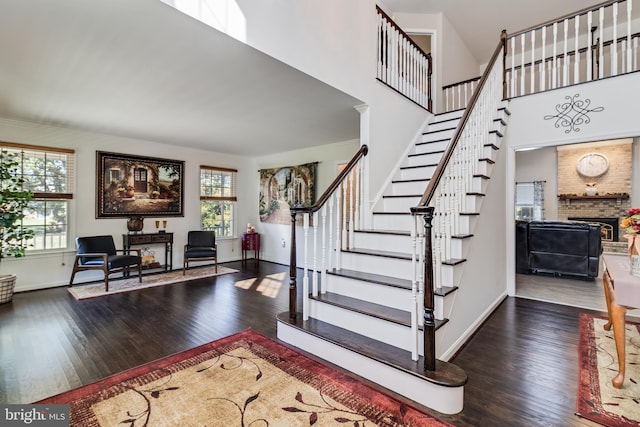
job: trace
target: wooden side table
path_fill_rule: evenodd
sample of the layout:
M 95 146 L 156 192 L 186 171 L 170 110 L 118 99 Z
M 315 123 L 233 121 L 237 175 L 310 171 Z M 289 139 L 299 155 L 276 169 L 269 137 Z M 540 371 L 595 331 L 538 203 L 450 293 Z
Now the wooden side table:
M 247 258 L 247 251 L 254 251 L 254 259 L 259 262 L 260 244 L 260 233 L 243 233 L 241 238 L 242 246 L 242 261 L 244 262 Z
M 618 374 L 612 379 L 612 383 L 615 388 L 622 388 L 625 374 L 625 316 L 627 309 L 640 308 L 640 278 L 630 274 L 630 261 L 628 255 L 617 255 L 607 254 L 602 256 L 605 269 L 603 275 L 604 288 L 608 314 L 608 321 L 603 328 L 608 331 L 613 326 L 614 337 L 618 359 Z
M 123 234 L 123 246 L 124 250 L 129 250 L 132 246 L 147 245 L 155 245 L 157 244 L 165 246 L 165 263 L 164 268 L 165 272 L 172 270 L 173 248 L 173 233 L 168 232 L 164 233 L 154 233 L 132 234 Z

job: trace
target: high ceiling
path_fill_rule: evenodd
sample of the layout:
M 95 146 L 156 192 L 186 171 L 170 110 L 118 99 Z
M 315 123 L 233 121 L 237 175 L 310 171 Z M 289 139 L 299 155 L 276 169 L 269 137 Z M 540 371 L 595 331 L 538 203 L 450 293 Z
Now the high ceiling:
M 200 23 L 157 0 L 1 0 L 0 8 L 0 117 L 206 149 L 227 153 L 252 156 L 359 138 L 359 115 L 353 107 L 361 102 L 252 48 Z
M 361 102 L 201 23 L 156 0 L 1 0 L 0 8 L 0 117 L 142 139 L 239 155 L 255 156 L 359 138 L 358 114 L 353 107 Z M 495 47 L 501 28 L 513 31 L 598 3 L 592 0 L 483 0 L 480 8 L 478 0 L 382 0 L 388 12 L 444 13 L 459 32 L 480 63 L 485 62 Z
M 398 12 L 436 14 L 441 12 L 455 28 L 480 65 L 488 62 L 499 41 L 500 32 L 505 28 L 510 34 L 592 6 L 603 2 L 595 0 L 444 0 L 380 0 L 388 12 Z

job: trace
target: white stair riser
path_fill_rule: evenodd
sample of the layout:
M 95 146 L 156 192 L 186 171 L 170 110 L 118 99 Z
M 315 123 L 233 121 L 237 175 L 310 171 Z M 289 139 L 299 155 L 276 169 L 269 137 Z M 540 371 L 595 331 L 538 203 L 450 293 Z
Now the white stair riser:
M 383 210 L 391 212 L 408 212 L 411 207 L 416 207 L 420 199 L 420 197 L 413 196 L 415 197 L 388 197 L 383 199 Z
M 355 232 L 354 235 L 354 247 L 362 249 L 374 249 L 378 250 L 382 249 L 397 252 L 406 252 L 410 251 L 411 245 L 411 237 L 406 235 L 380 234 L 373 233 Z
M 396 230 L 409 231 L 413 228 L 414 221 L 413 217 L 409 214 L 405 215 L 377 214 L 372 215 L 372 224 L 374 229 L 387 230 Z
M 493 123 L 493 129 L 498 131 L 503 134 L 504 134 L 506 128 L 506 124 L 500 119 L 496 119 Z
M 466 213 L 479 213 L 484 197 L 476 195 L 466 195 L 464 202 L 463 211 Z
M 327 275 L 327 291 L 377 304 L 385 303 L 383 305 L 405 311 L 409 311 L 411 307 L 412 297 L 411 290 L 368 282 L 335 275 Z
M 450 142 L 450 139 L 444 139 L 446 140 L 441 140 L 433 142 L 426 143 L 420 144 L 416 144 L 414 148 L 413 153 L 418 154 L 424 154 L 437 152 L 446 150 Z
M 495 133 L 491 133 L 489 134 L 488 143 L 489 143 L 494 145 L 499 148 L 500 148 L 502 141 L 503 137 L 502 137 Z
M 473 228 L 477 219 L 477 215 L 458 215 L 458 226 L 455 234 L 473 234 Z M 436 214 L 435 218 L 433 220 L 434 231 L 440 229 L 440 225 L 439 222 L 442 221 L 445 223 L 449 220 L 446 218 L 440 218 L 440 216 Z
M 415 156 L 408 157 L 406 166 L 418 166 L 434 164 L 438 164 L 442 158 L 444 153 L 440 152 L 438 153 L 434 153 Z
M 451 309 L 455 300 L 455 292 L 444 296 L 440 296 L 436 295 L 434 298 L 434 315 L 437 320 L 442 320 L 448 317 L 451 311 Z
M 439 122 L 447 120 L 454 118 L 456 118 L 460 119 L 464 113 L 463 109 L 459 110 L 457 110 L 450 112 L 449 112 L 442 114 L 438 114 L 438 115 L 434 117 L 434 122 Z
M 442 286 L 451 286 L 459 284 L 463 272 L 464 266 L 463 268 L 464 263 L 456 265 L 441 265 L 441 282 L 435 284 Z M 436 273 L 434 271 L 434 276 Z M 435 281 L 436 277 L 434 277 Z
M 382 319 L 314 300 L 309 300 L 309 315 L 313 318 L 333 325 L 368 337 L 405 350 L 410 351 L 411 339 L 411 328 L 391 322 Z
M 463 239 L 457 238 L 451 238 L 451 254 L 452 258 L 456 258 L 461 259 L 465 258 L 469 248 L 470 239 L 468 238 Z
M 455 131 L 454 127 L 450 129 L 441 130 L 433 132 L 427 132 L 422 135 L 421 142 L 428 142 L 442 140 L 446 139 L 449 140 L 454 136 Z
M 493 169 L 494 163 L 485 161 L 482 161 L 478 162 L 478 173 L 483 175 L 490 176 L 491 176 L 492 171 Z
M 410 260 L 360 254 L 355 253 L 341 252 L 341 262 L 340 266 L 345 269 L 365 272 L 382 275 L 392 276 L 403 279 L 411 280 L 412 276 L 411 264 Z M 406 248 L 407 252 L 412 248 Z
M 454 414 L 462 411 L 464 404 L 464 387 L 445 387 L 431 382 L 425 381 L 413 375 L 361 355 L 290 326 L 282 322 L 278 322 L 277 335 L 279 339 L 310 353 L 318 355 L 328 361 L 385 387 L 425 406 L 447 414 Z
M 418 181 L 408 181 L 392 182 L 391 186 L 391 190 L 393 195 L 410 195 L 423 194 L 428 184 L 429 180 L 422 180 Z
M 454 120 L 450 120 L 442 119 L 441 118 L 436 121 L 429 123 L 427 130 L 428 131 L 434 131 L 453 128 L 457 127 L 459 122 L 459 117 Z
M 401 169 L 398 175 L 398 179 L 404 180 L 413 179 L 420 179 L 431 178 L 437 166 L 436 163 L 432 165 L 412 168 Z

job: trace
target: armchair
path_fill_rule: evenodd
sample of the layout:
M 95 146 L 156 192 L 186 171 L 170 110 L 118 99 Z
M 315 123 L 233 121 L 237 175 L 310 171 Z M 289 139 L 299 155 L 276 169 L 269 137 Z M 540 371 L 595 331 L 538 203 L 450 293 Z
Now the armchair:
M 184 247 L 183 270 L 183 275 L 185 274 L 186 270 L 189 266 L 189 260 L 196 260 L 200 261 L 211 260 L 215 261 L 214 262 L 216 274 L 218 270 L 217 265 L 217 245 L 215 241 L 215 231 L 188 231 L 188 241 Z
M 112 235 L 103 235 L 105 236 L 76 237 L 77 254 L 75 258 L 72 273 L 69 284 L 71 286 L 77 272 L 88 270 L 102 270 L 104 273 L 105 291 L 109 292 L 109 275 L 118 272 L 128 275 L 130 268 L 137 265 L 139 282 L 142 282 L 142 260 L 139 248 L 126 251 L 122 250 L 116 250 Z M 129 254 L 136 251 L 137 255 Z

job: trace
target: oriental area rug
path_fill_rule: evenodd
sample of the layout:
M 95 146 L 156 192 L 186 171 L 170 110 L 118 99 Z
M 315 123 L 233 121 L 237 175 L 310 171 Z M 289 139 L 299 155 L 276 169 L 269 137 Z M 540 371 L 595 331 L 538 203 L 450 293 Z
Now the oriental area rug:
M 602 317 L 582 313 L 580 319 L 579 361 L 580 365 L 580 381 L 578 386 L 577 407 L 576 414 L 582 417 L 606 426 L 618 427 L 635 426 L 640 426 L 640 336 L 638 323 L 627 322 L 625 335 L 626 341 L 626 359 L 625 378 L 622 390 L 613 387 L 611 381 L 618 374 L 618 361 L 612 327 L 610 331 L 605 331 L 603 327 L 607 320 Z
M 213 277 L 237 272 L 238 270 L 218 265 L 218 272 L 215 271 L 215 266 L 211 266 L 191 268 L 187 270 L 184 276 L 182 272 L 182 269 L 160 274 L 143 275 L 141 283 L 137 277 L 125 279 L 114 278 L 109 280 L 109 291 L 106 293 L 104 282 L 99 282 L 88 284 L 80 284 L 69 287 L 68 291 L 78 300 L 134 291 L 146 288 L 168 285 L 209 277 Z
M 380 392 L 352 377 L 256 332 L 250 329 L 242 332 L 120 373 L 91 384 L 36 402 L 43 404 L 69 404 L 71 426 L 212 426 L 362 426 L 446 426 L 450 425 Z

